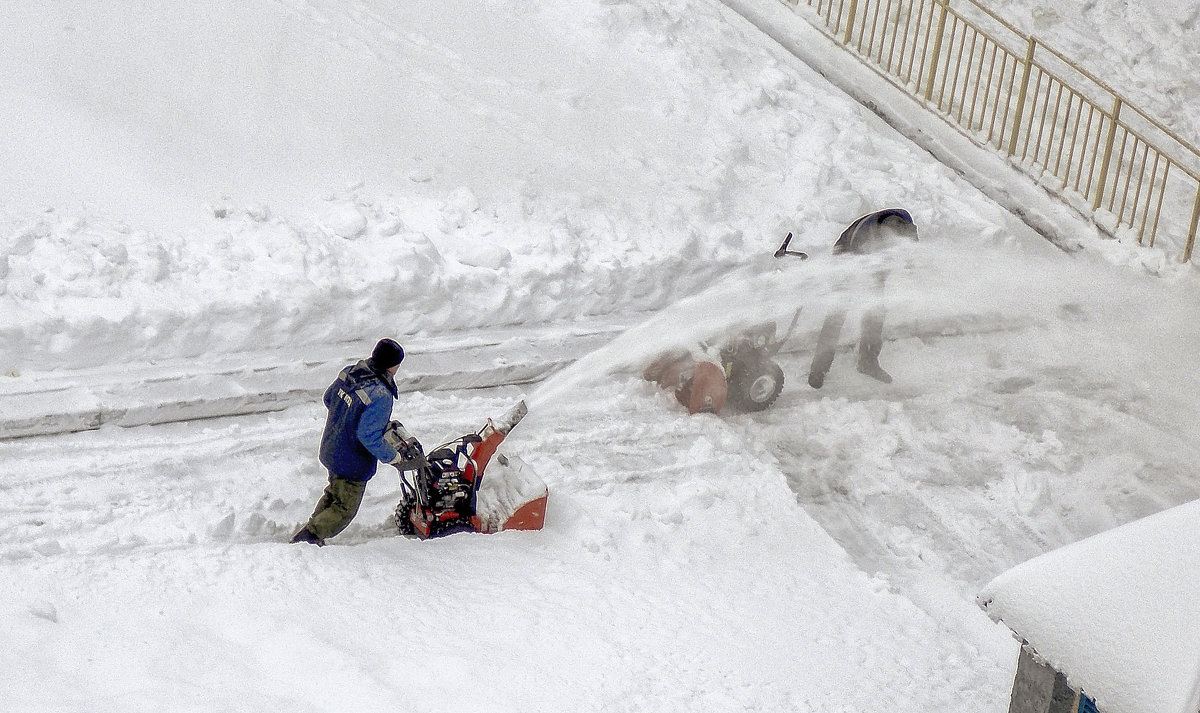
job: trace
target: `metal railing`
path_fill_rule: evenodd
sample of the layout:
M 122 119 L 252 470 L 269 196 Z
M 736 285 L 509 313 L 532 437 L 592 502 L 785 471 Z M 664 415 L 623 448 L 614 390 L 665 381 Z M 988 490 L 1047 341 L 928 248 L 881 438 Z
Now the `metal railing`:
M 1161 234 L 1181 249 L 1182 261 L 1190 261 L 1200 221 L 1200 151 L 1162 124 L 1130 104 L 1120 94 L 1058 52 L 1022 32 L 973 0 L 933 0 L 780 0 L 789 6 L 807 5 L 824 26 L 823 30 L 895 85 L 908 92 L 980 144 L 997 149 L 1038 182 L 1067 201 L 1113 235 L 1124 232 L 1153 247 Z

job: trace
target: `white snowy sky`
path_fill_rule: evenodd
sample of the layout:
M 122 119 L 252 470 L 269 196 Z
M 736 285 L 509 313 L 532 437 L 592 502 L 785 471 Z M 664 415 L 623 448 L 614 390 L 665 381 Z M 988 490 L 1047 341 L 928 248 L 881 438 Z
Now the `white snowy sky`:
M 378 476 L 354 526 L 321 551 L 282 544 L 307 516 L 324 483 L 314 455 L 324 414 L 316 403 L 268 415 L 0 442 L 0 623 L 9 642 L 0 648 L 0 696 L 20 710 L 731 710 L 1006 710 L 1017 643 L 974 605 L 975 593 L 1000 572 L 1051 549 L 1197 498 L 1197 302 L 1194 269 L 1137 246 L 1102 243 L 1080 222 L 1084 253 L 1066 256 L 715 0 L 522 0 L 194 2 L 188 4 L 23 2 L 0 23 L 0 221 L 0 372 L 7 388 L 59 369 L 60 396 L 79 384 L 78 367 L 119 375 L 127 364 L 168 363 L 190 373 L 249 350 L 301 364 L 312 351 L 389 335 L 416 346 L 432 335 L 469 344 L 478 328 L 531 329 L 567 344 L 581 317 L 641 325 L 545 385 L 402 394 L 395 413 L 427 443 L 461 433 L 525 395 L 537 406 L 507 444 L 540 472 L 552 491 L 546 530 L 422 543 L 390 536 L 395 477 Z M 1186 56 L 1197 15 L 1183 1 L 1159 3 L 996 3 L 995 8 L 1109 71 L 1185 132 L 1199 93 Z M 788 382 L 778 404 L 764 413 L 690 417 L 636 376 L 644 356 L 738 321 L 785 317 L 803 307 L 794 347 L 780 357 Z M 866 210 L 906 206 L 921 228 L 921 244 L 889 281 L 889 337 L 882 360 L 896 381 L 888 387 L 859 376 L 845 353 L 820 392 L 804 384 L 812 335 L 832 304 L 854 299 L 853 275 L 873 265 L 839 264 L 827 254 L 840 229 Z M 788 230 L 813 259 L 781 266 L 767 258 Z M 1174 54 L 1149 39 L 1178 37 Z

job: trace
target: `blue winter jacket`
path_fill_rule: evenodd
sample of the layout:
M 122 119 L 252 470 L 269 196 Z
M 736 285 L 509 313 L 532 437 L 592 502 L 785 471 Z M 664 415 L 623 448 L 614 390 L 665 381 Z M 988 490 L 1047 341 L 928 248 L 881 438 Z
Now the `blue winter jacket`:
M 387 373 L 374 370 L 369 359 L 343 369 L 323 395 L 328 414 L 320 448 L 320 461 L 334 476 L 347 480 L 362 482 L 368 481 L 376 472 L 378 461 L 389 462 L 396 458 L 397 452 L 383 440 L 383 433 L 390 419 L 397 392 L 394 382 Z

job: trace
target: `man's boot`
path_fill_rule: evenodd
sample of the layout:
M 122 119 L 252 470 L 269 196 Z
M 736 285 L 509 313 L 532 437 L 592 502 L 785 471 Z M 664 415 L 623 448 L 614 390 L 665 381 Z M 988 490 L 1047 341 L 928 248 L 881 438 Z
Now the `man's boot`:
M 293 537 L 290 542 L 294 544 L 299 543 L 304 543 L 313 544 L 322 547 L 325 545 L 324 540 L 318 537 L 306 527 L 296 533 Z
M 883 308 L 875 308 L 865 314 L 862 321 L 860 339 L 858 347 L 858 358 L 857 371 L 886 384 L 892 383 L 892 376 L 880 367 L 878 358 L 882 348 L 882 330 L 885 314 Z
M 890 384 L 893 380 L 890 374 L 883 369 L 875 359 L 860 357 L 857 367 L 857 370 L 861 373 L 886 384 Z

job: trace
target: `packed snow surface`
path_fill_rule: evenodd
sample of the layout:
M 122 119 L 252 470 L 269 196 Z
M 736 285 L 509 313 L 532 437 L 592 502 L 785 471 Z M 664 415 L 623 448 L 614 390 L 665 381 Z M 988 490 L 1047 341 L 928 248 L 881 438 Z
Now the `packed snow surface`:
M 380 471 L 354 524 L 323 549 L 286 545 L 325 486 L 315 452 L 325 413 L 315 402 L 260 416 L 0 441 L 0 669 L 0 699 L 18 711 L 307 710 L 953 711 L 1006 709 L 1018 644 L 974 605 L 975 592 L 999 573 L 1052 549 L 1198 497 L 1196 374 L 1200 329 L 1194 269 L 1078 226 L 1084 253 L 1064 254 L 714 0 L 197 1 L 187 7 L 36 0 L 10 10 L 0 28 L 0 132 L 0 379 L 47 378 L 49 402 L 76 385 L 80 367 L 120 374 L 134 363 L 226 361 L 250 350 L 305 364 L 310 352 L 392 336 L 417 349 L 424 338 L 471 345 L 477 330 L 543 326 L 565 343 L 582 316 L 638 325 L 540 385 L 402 394 L 394 413 L 428 445 L 463 433 L 526 397 L 532 411 L 504 444 L 550 485 L 546 530 L 418 541 L 394 536 L 395 474 Z M 800 309 L 782 364 L 788 381 L 778 403 L 764 413 L 691 416 L 638 375 L 644 359 L 756 320 L 788 324 Z M 918 245 L 879 257 L 834 259 L 828 248 L 845 225 L 868 210 L 908 207 L 921 230 Z M 854 371 L 858 308 L 879 298 L 888 305 L 887 386 Z M 834 307 L 849 308 L 844 347 L 821 391 L 805 385 L 813 336 Z M 788 230 L 810 260 L 770 258 Z M 883 297 L 870 288 L 877 272 L 889 273 Z

